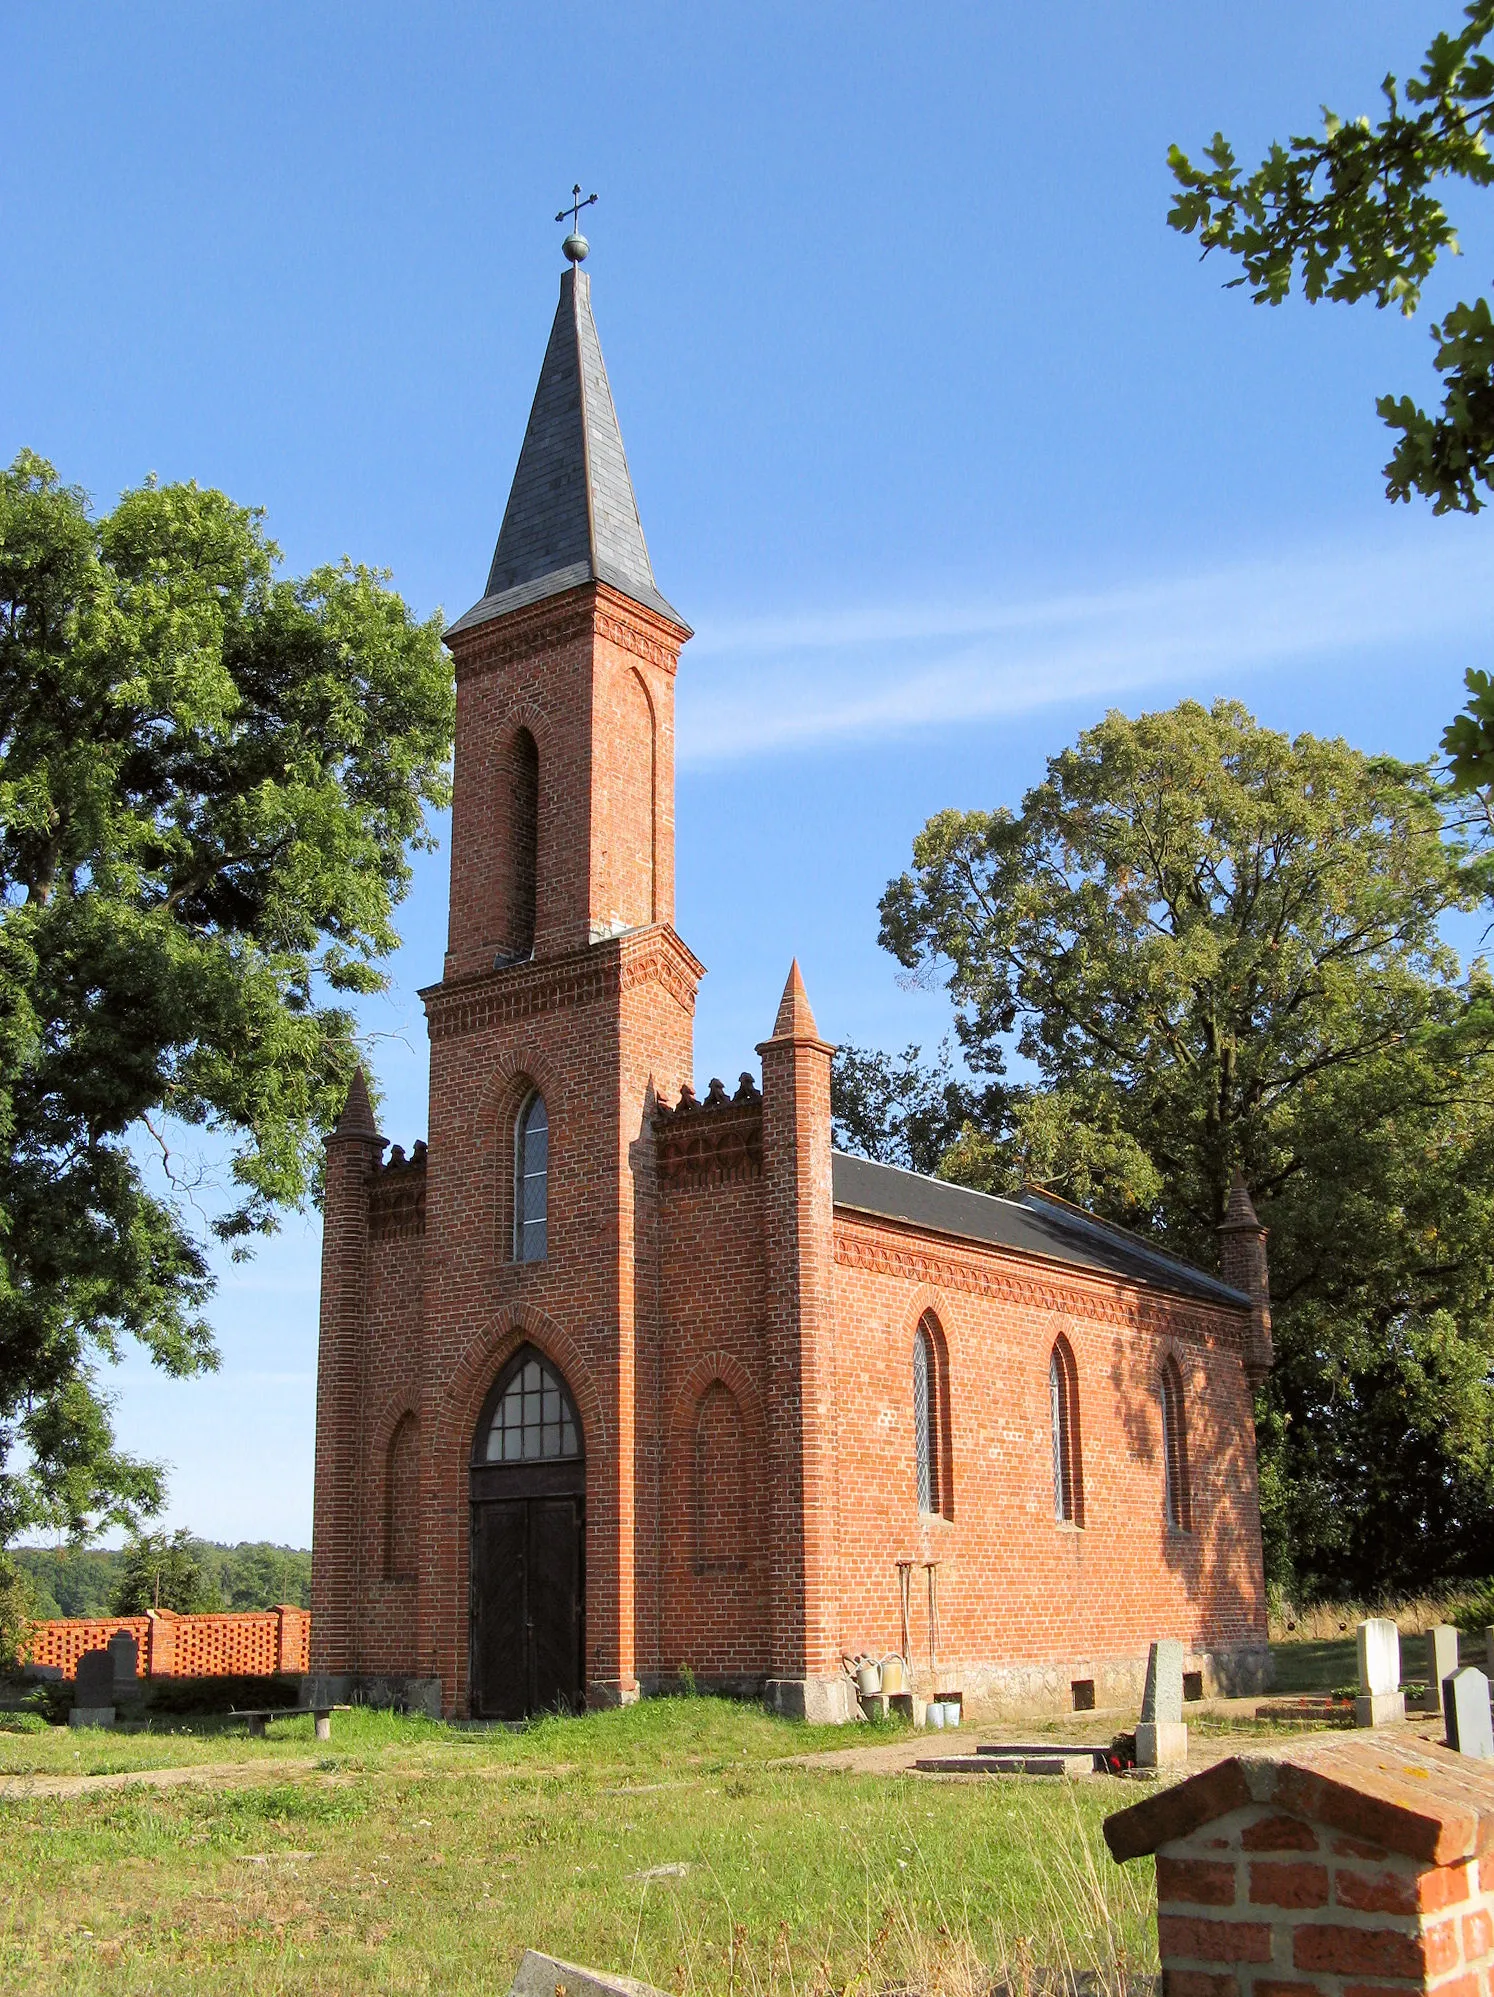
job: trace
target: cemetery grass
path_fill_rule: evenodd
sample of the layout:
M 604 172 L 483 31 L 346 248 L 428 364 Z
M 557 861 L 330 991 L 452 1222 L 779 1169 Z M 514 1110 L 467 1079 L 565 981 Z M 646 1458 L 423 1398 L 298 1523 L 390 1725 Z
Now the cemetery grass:
M 466 1731 L 368 1713 L 338 1715 L 333 1743 L 317 1747 L 300 1718 L 275 1723 L 264 1743 L 202 1727 L 165 1736 L 116 1736 L 97 1746 L 0 1733 L 0 1990 L 66 1992 L 504 1992 L 525 1945 L 650 1981 L 683 1997 L 795 1997 L 914 1988 L 930 1997 L 983 1997 L 994 1972 L 1041 1964 L 1119 1973 L 1156 1970 L 1151 1866 L 1115 1867 L 1102 1845 L 1101 1819 L 1134 1797 L 1110 1782 L 1002 1781 L 948 1785 L 799 1766 L 785 1758 L 847 1743 L 844 1733 L 776 1721 L 754 1708 L 703 1698 L 651 1701 L 622 1712 L 546 1721 L 519 1733 Z M 160 1791 L 139 1785 L 63 1798 L 4 1795 L 5 1773 L 71 1770 L 128 1753 L 137 1767 L 235 1761 L 253 1772 Z

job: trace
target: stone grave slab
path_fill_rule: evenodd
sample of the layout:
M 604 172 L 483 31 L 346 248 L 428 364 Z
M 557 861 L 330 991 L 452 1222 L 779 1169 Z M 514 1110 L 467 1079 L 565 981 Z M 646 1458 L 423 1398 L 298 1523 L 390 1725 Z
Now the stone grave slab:
M 1489 1680 L 1483 1672 L 1472 1666 L 1465 1666 L 1448 1675 L 1441 1684 L 1447 1746 L 1462 1754 L 1486 1760 L 1494 1758 L 1494 1720 L 1491 1716 Z
M 655 1987 L 625 1976 L 575 1965 L 533 1950 L 526 1950 L 510 1987 L 508 1997 L 664 1997 Z

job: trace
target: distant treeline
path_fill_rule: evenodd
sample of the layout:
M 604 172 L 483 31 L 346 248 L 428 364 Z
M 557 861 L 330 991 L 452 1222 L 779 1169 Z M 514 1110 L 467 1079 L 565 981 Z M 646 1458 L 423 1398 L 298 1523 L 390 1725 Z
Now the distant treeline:
M 282 1602 L 310 1608 L 311 1551 L 261 1542 L 230 1545 L 195 1539 L 189 1542 L 191 1556 L 206 1585 L 202 1605 L 231 1610 L 267 1609 Z M 105 1616 L 116 1612 L 116 1601 L 125 1575 L 126 1549 L 10 1549 L 10 1556 L 30 1577 L 36 1592 L 35 1613 L 40 1619 Z

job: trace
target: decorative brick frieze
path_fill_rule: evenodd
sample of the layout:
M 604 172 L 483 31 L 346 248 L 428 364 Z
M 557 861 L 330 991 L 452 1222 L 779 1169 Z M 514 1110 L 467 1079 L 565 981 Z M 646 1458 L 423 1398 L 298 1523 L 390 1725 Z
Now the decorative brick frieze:
M 654 1113 L 657 1173 L 661 1187 L 697 1189 L 760 1179 L 762 1172 L 762 1099 L 750 1074 L 743 1073 L 736 1095 L 730 1099 L 718 1078 L 711 1081 L 705 1102 L 696 1101 L 693 1089 L 686 1083 L 676 1108 L 660 1102 Z
M 1071 1314 L 1101 1323 L 1134 1324 L 1177 1331 L 1186 1323 L 1187 1335 L 1216 1337 L 1233 1345 L 1240 1344 L 1241 1327 L 1238 1314 L 1111 1279 L 1092 1280 L 1012 1250 L 960 1249 L 889 1220 L 871 1222 L 843 1207 L 836 1212 L 835 1258 L 838 1265 L 1024 1307 Z
M 604 1004 L 641 985 L 661 984 L 678 1003 L 692 1013 L 703 968 L 667 925 L 601 940 L 569 954 L 422 988 L 432 1041 L 502 1029 L 540 1015 Z

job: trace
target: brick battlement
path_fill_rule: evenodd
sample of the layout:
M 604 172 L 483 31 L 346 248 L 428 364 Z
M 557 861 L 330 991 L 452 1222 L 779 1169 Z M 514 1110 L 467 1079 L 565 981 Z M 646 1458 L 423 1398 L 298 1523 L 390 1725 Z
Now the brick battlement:
M 369 1180 L 369 1233 L 373 1241 L 424 1237 L 426 1220 L 427 1145 L 420 1139 L 407 1159 L 401 1147 L 395 1145 L 381 1167 L 372 1173 Z
M 762 1098 L 750 1074 L 743 1072 L 735 1096 L 728 1098 L 723 1082 L 713 1077 L 704 1103 L 698 1100 L 690 1084 L 684 1084 L 676 1108 L 660 1102 L 653 1111 L 660 1186 L 693 1189 L 759 1180 L 762 1175 Z

